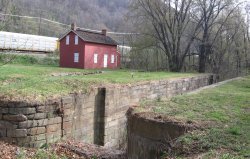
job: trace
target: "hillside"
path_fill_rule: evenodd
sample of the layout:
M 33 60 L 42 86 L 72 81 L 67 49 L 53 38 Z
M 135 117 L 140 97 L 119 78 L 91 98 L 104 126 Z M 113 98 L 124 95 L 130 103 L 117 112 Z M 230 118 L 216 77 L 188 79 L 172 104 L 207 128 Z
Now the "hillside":
M 128 11 L 129 0 L 90 0 L 45 0 L 41 1 L 37 0 L 36 1 L 32 0 L 15 0 L 9 1 L 1 0 L 2 6 L 2 10 L 0 7 L 0 11 L 18 15 L 25 15 L 35 17 L 39 17 L 48 19 L 60 22 L 64 24 L 70 24 L 73 22 L 77 22 L 78 26 L 83 27 L 94 29 L 101 29 L 105 28 L 111 31 L 129 31 L 131 27 L 129 27 L 129 23 L 124 19 Z M 36 19 L 30 19 L 14 17 L 4 17 L 6 25 L 2 30 L 17 32 L 22 32 L 35 34 L 39 34 L 51 36 L 57 36 L 65 30 L 67 26 L 56 24 L 50 23 L 44 20 Z

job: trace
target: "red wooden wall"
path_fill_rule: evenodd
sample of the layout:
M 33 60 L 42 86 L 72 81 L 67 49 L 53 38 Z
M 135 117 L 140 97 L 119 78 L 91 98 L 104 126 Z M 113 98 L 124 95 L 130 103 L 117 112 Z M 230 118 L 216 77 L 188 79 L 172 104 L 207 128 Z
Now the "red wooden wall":
M 83 40 L 79 38 L 79 42 L 78 45 L 75 45 L 75 34 L 72 32 L 69 33 L 70 37 L 70 41 L 69 45 L 66 45 L 66 37 L 62 38 L 60 42 L 60 65 L 61 67 L 78 68 L 84 68 L 84 42 Z M 74 53 L 79 53 L 79 61 L 78 63 L 74 63 Z
M 107 68 L 112 69 L 118 68 L 117 67 L 117 57 L 116 59 L 117 53 L 117 47 L 115 46 L 104 45 L 91 43 L 85 43 L 85 68 L 88 69 L 94 68 L 95 69 L 99 69 L 104 68 L 104 55 L 106 54 L 108 55 L 108 59 Z M 94 54 L 98 54 L 98 62 L 96 65 L 94 62 Z M 115 60 L 114 63 L 111 63 L 111 56 L 113 55 L 115 56 Z
M 75 33 L 71 32 L 67 35 L 70 35 L 70 44 L 66 46 L 66 35 L 60 42 L 60 66 L 63 67 L 75 68 L 94 69 L 100 69 L 104 68 L 104 55 L 106 54 L 108 55 L 108 59 L 107 68 L 110 69 L 115 69 L 120 67 L 120 55 L 117 51 L 117 46 L 106 45 L 104 44 L 100 44 L 85 42 L 80 38 L 79 37 L 79 41 L 78 45 L 75 45 Z M 74 53 L 77 53 L 75 52 L 79 53 L 79 62 L 77 63 L 74 62 Z M 98 54 L 98 61 L 95 65 L 94 60 L 94 54 Z M 114 55 L 115 57 L 114 63 L 111 63 L 111 56 Z

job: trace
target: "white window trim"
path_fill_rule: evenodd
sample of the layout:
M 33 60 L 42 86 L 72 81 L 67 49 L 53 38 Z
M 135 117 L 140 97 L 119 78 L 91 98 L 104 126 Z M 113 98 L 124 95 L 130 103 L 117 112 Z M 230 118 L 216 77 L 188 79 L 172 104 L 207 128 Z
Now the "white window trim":
M 67 35 L 66 38 L 66 45 L 69 45 L 70 41 L 70 35 Z
M 79 53 L 74 53 L 74 63 L 79 63 Z
M 115 62 L 115 55 L 112 54 L 111 57 L 111 63 L 114 64 Z
M 94 64 L 97 64 L 98 62 L 98 54 L 96 52 L 94 55 Z
M 78 35 L 75 35 L 75 45 L 78 45 L 79 43 L 79 39 Z

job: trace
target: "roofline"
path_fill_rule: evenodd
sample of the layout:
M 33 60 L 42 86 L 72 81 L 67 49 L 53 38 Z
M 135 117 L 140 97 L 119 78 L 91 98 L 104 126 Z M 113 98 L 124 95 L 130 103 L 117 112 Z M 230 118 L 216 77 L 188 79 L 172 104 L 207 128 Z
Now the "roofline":
M 114 44 L 98 43 L 99 42 L 88 41 L 82 38 L 78 33 L 73 30 L 71 30 L 69 31 L 62 36 L 58 41 L 60 41 L 64 38 L 71 32 L 76 33 L 74 34 L 78 35 L 79 38 L 86 42 L 98 44 L 100 44 L 112 46 L 118 46 L 119 45 L 116 41 L 117 44 L 116 45 Z
M 88 43 L 101 44 L 111 46 L 118 46 L 118 44 L 111 44 L 101 43 L 89 41 L 83 40 Z
M 64 34 L 63 35 L 60 39 L 59 37 L 59 41 L 60 41 L 67 36 L 70 32 L 74 32 L 76 34 L 83 40 L 74 30 L 70 30 Z

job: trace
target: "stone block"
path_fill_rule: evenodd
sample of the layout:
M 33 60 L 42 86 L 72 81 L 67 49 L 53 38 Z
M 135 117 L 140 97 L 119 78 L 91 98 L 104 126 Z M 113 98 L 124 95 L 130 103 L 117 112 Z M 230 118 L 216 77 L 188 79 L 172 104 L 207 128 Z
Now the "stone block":
M 72 103 L 68 104 L 64 104 L 63 106 L 63 109 L 73 109 L 74 108 L 74 104 Z
M 108 127 L 112 127 L 117 126 L 118 128 L 119 124 L 119 121 L 117 120 L 112 120 L 114 121 L 110 121 L 108 124 Z
M 71 109 L 64 109 L 64 116 L 70 116 L 74 114 L 74 111 Z
M 73 123 L 71 122 L 64 122 L 63 125 L 63 130 L 68 130 L 72 129 Z
M 37 112 L 40 113 L 47 112 L 46 106 L 37 106 L 36 109 Z
M 35 114 L 36 112 L 36 108 L 9 108 L 9 113 L 12 114 L 17 115 L 18 114 L 22 114 L 26 115 L 31 114 Z
M 0 107 L 7 107 L 8 102 L 6 101 L 4 101 L 0 100 Z
M 0 108 L 0 114 L 4 114 L 8 113 L 8 110 L 10 109 L 6 108 Z
M 0 138 L 5 137 L 7 137 L 7 129 L 0 129 Z
M 7 106 L 10 108 L 24 107 L 29 107 L 32 105 L 24 101 L 23 102 L 19 102 L 11 101 L 13 102 L 8 102 Z
M 56 118 L 52 118 L 48 119 L 48 121 L 47 125 L 51 125 L 61 123 L 62 122 L 62 118 L 60 117 L 54 117 Z
M 85 102 L 83 107 L 86 108 L 94 108 L 95 107 L 95 103 L 93 102 Z
M 65 105 L 74 103 L 74 97 L 72 96 L 68 96 L 66 97 L 62 97 L 62 101 L 63 107 Z
M 47 118 L 47 113 L 35 113 L 37 114 L 27 115 L 27 116 L 29 120 L 38 120 Z
M 34 136 L 35 135 L 44 134 L 46 132 L 46 128 L 44 127 L 34 127 L 36 128 L 32 128 L 27 130 L 28 134 L 29 135 Z
M 64 139 L 71 138 L 73 138 L 72 130 L 68 130 L 66 129 L 62 131 L 63 133 Z
M 49 143 L 52 143 L 57 141 L 61 139 L 62 137 L 62 131 L 58 131 L 60 132 L 54 132 L 48 133 L 46 134 L 46 138 Z
M 63 121 L 66 122 L 72 121 L 74 117 L 72 116 L 64 116 Z
M 60 131 L 62 130 L 62 125 L 60 124 L 53 124 L 55 125 L 50 125 L 46 126 L 46 133 L 48 133 Z
M 0 121 L 0 129 L 8 128 L 9 129 L 13 129 L 17 128 L 17 125 L 14 124 L 10 122 L 6 121 Z
M 41 120 L 29 120 L 22 122 L 18 123 L 18 127 L 21 128 L 28 128 L 37 127 L 46 126 L 48 123 L 48 119 L 43 119 Z
M 29 120 L 22 122 L 18 123 L 18 127 L 21 128 L 28 128 L 37 127 L 41 127 L 49 125 L 57 124 L 62 122 L 62 118 L 60 117 L 57 117 L 48 119 L 34 120 Z
M 36 108 L 36 111 L 39 113 L 45 113 L 52 112 L 56 111 L 59 107 L 58 105 L 50 105 L 44 106 L 45 105 L 41 106 L 37 106 Z
M 7 137 L 13 137 L 17 138 L 22 137 L 26 137 L 27 135 L 27 129 L 7 129 Z
M 94 108 L 88 108 L 84 109 L 84 112 L 88 114 L 89 113 L 93 113 L 94 112 Z
M 44 134 L 39 134 L 41 135 L 29 136 L 21 138 L 17 138 L 18 145 L 23 145 L 23 144 L 32 142 L 37 141 L 45 140 L 46 139 L 46 135 Z
M 27 117 L 24 115 L 20 114 L 18 115 L 5 115 L 4 114 L 3 119 L 7 121 L 22 122 L 27 120 Z

